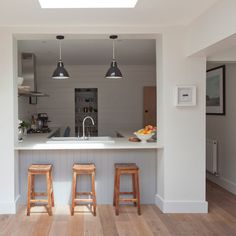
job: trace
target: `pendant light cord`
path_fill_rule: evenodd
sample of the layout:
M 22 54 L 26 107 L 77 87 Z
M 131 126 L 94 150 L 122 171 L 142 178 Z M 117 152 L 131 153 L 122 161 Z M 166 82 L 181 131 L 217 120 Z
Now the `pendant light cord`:
M 115 60 L 115 39 L 113 39 L 113 60 Z
M 60 52 L 60 61 L 62 60 L 62 56 L 61 53 L 62 55 L 61 50 L 61 40 L 59 40 L 59 44 Z

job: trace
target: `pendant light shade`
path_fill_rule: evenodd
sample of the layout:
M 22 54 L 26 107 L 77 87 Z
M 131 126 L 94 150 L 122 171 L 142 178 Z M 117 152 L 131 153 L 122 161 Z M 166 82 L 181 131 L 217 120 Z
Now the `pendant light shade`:
M 122 79 L 123 77 L 121 72 L 119 68 L 118 67 L 117 63 L 115 59 L 115 39 L 119 38 L 118 37 L 117 35 L 111 35 L 110 38 L 111 39 L 113 40 L 113 59 L 111 63 L 111 65 L 106 74 L 105 77 L 109 79 Z
M 70 78 L 70 77 L 67 71 L 64 67 L 64 66 L 61 55 L 61 40 L 65 39 L 63 38 L 65 37 L 60 35 L 56 37 L 59 41 L 60 53 L 60 59 L 57 65 L 57 67 L 54 72 L 52 76 L 52 79 L 66 79 Z
M 70 78 L 70 77 L 67 71 L 64 67 L 64 65 L 62 61 L 60 60 L 57 65 L 57 67 L 54 72 L 52 78 L 55 79 L 66 79 Z
M 119 79 L 123 78 L 122 74 L 120 70 L 117 65 L 117 62 L 116 61 L 112 61 L 111 64 L 111 65 L 108 71 L 107 72 L 105 77 L 109 79 Z

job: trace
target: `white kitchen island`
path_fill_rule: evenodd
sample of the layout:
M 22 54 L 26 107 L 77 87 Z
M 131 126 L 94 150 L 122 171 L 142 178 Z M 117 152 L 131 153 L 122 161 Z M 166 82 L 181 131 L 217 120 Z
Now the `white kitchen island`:
M 27 169 L 32 164 L 53 164 L 53 179 L 55 199 L 55 203 L 64 205 L 70 203 L 71 197 L 72 167 L 74 163 L 94 162 L 96 166 L 96 186 L 97 200 L 98 204 L 111 204 L 113 200 L 114 165 L 114 163 L 127 162 L 136 163 L 140 168 L 141 204 L 154 204 L 155 200 L 157 176 L 156 178 L 157 162 L 157 150 L 164 147 L 157 143 L 139 143 L 129 142 L 127 137 L 121 138 L 113 138 L 115 143 L 80 143 L 76 144 L 72 143 L 60 142 L 60 144 L 51 143 L 47 143 L 49 134 L 32 134 L 25 137 L 24 141 L 18 144 L 15 149 L 19 151 L 19 181 L 20 203 L 26 203 L 27 189 Z M 88 177 L 82 176 L 79 182 L 79 188 L 84 191 L 88 191 L 90 186 L 90 181 Z M 128 191 L 131 186 L 131 179 L 127 176 L 121 178 L 121 187 L 124 191 Z M 41 191 L 45 190 L 45 178 L 38 177 L 36 180 L 36 190 Z

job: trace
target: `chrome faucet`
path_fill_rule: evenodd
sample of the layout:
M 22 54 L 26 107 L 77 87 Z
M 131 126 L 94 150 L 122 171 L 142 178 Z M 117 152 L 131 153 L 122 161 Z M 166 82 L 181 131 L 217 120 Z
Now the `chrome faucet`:
M 95 125 L 93 118 L 90 116 L 86 116 L 83 120 L 83 124 L 82 122 L 83 128 L 83 139 L 86 139 L 85 134 L 85 122 L 88 118 L 89 119 L 91 120 L 93 125 Z

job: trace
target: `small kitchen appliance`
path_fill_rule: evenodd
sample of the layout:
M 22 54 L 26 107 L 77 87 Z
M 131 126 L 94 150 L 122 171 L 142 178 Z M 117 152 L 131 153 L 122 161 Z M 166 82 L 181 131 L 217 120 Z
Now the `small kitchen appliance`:
M 48 122 L 49 122 L 47 113 L 38 113 L 38 124 L 40 124 L 38 128 L 40 130 L 44 133 L 45 131 L 45 133 L 49 131 L 50 133 L 49 129 L 50 130 L 48 126 Z

